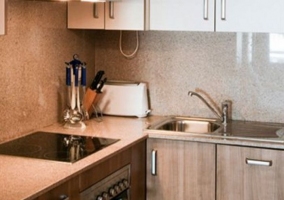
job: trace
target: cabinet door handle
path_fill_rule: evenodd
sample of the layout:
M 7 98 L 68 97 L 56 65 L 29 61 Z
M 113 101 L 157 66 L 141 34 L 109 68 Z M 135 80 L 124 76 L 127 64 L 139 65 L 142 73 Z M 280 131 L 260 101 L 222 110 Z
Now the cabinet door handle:
M 96 3 L 93 3 L 93 17 L 95 18 L 99 18 L 98 14 L 98 10 L 97 5 Z
M 151 170 L 151 174 L 155 176 L 156 174 L 157 176 L 157 150 L 152 150 L 151 155 L 151 165 L 152 163 Z
M 208 0 L 204 0 L 204 13 L 203 18 L 206 20 L 208 20 Z
M 267 166 L 272 166 L 272 161 L 268 161 L 258 160 L 246 158 L 246 164 L 251 165 Z
M 109 18 L 114 19 L 114 3 L 115 2 L 111 1 L 109 3 Z
M 221 20 L 226 20 L 226 0 L 221 0 Z

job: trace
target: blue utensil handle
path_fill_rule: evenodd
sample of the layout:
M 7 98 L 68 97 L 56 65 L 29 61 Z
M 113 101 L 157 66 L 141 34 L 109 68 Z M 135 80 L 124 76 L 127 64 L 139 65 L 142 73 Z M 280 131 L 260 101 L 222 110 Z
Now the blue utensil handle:
M 71 68 L 72 67 L 68 66 L 66 68 L 66 84 L 67 86 L 71 86 Z
M 84 66 L 82 66 L 82 70 L 81 79 L 81 84 L 82 86 L 86 86 L 86 67 Z
M 75 67 L 74 73 L 75 75 L 75 85 L 77 88 L 78 84 L 79 80 L 78 82 L 79 78 L 78 67 Z

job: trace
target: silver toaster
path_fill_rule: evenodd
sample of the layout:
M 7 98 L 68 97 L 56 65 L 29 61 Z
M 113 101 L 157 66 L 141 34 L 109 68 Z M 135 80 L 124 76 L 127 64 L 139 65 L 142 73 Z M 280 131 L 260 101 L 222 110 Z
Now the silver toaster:
M 119 81 L 109 81 L 105 83 L 105 84 L 102 90 L 101 99 L 98 104 L 103 114 L 109 115 L 120 116 L 127 116 L 146 117 L 150 112 L 149 108 L 147 91 L 147 87 L 146 83 L 139 82 Z

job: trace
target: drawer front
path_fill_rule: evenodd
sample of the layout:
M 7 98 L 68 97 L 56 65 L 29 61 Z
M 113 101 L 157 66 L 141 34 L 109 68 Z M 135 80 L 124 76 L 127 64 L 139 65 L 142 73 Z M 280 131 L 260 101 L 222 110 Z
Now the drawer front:
M 221 145 L 217 145 L 217 200 L 223 200 L 228 199 L 233 200 L 237 200 L 241 199 L 246 200 L 268 200 L 266 199 L 275 200 L 284 199 L 284 193 L 283 189 L 284 181 L 284 151 L 280 150 L 275 150 L 256 148 Z

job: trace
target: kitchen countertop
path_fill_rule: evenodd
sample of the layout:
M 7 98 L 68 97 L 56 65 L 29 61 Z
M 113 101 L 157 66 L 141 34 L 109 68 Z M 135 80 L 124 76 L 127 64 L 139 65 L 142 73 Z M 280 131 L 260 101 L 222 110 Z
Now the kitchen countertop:
M 176 132 L 171 131 L 167 133 L 155 130 L 147 130 L 148 125 L 166 117 L 152 116 L 145 118 L 106 117 L 104 117 L 102 122 L 98 122 L 93 119 L 86 122 L 86 129 L 68 129 L 63 127 L 62 124 L 56 124 L 34 131 L 40 131 L 89 136 L 112 138 L 120 139 L 121 140 L 87 157 L 72 164 L 61 162 L 10 156 L 0 155 L 1 163 L 0 167 L 1 189 L 1 198 L 10 200 L 27 199 L 32 199 L 44 193 L 92 166 L 103 161 L 115 153 L 124 149 L 147 137 L 156 138 L 185 140 L 190 141 L 237 145 L 267 148 L 284 149 L 284 141 L 277 140 L 273 141 L 265 140 L 261 141 L 257 141 L 246 138 L 237 138 L 215 137 L 211 135 L 207 135 Z
M 103 137 L 120 139 L 121 140 L 87 157 L 72 164 L 60 162 L 11 156 L 0 155 L 1 165 L 0 163 L 1 199 L 13 200 L 26 199 L 32 199 L 71 178 L 75 176 L 95 163 L 101 162 L 116 152 L 120 151 L 148 136 L 142 130 L 151 122 L 151 118 L 134 118 L 112 117 L 104 117 L 102 122 L 97 122 L 93 119 L 85 122 L 86 126 L 85 130 L 77 129 L 68 129 L 63 127 L 62 124 L 56 124 L 35 131 L 40 131 L 62 133 L 78 135 Z

